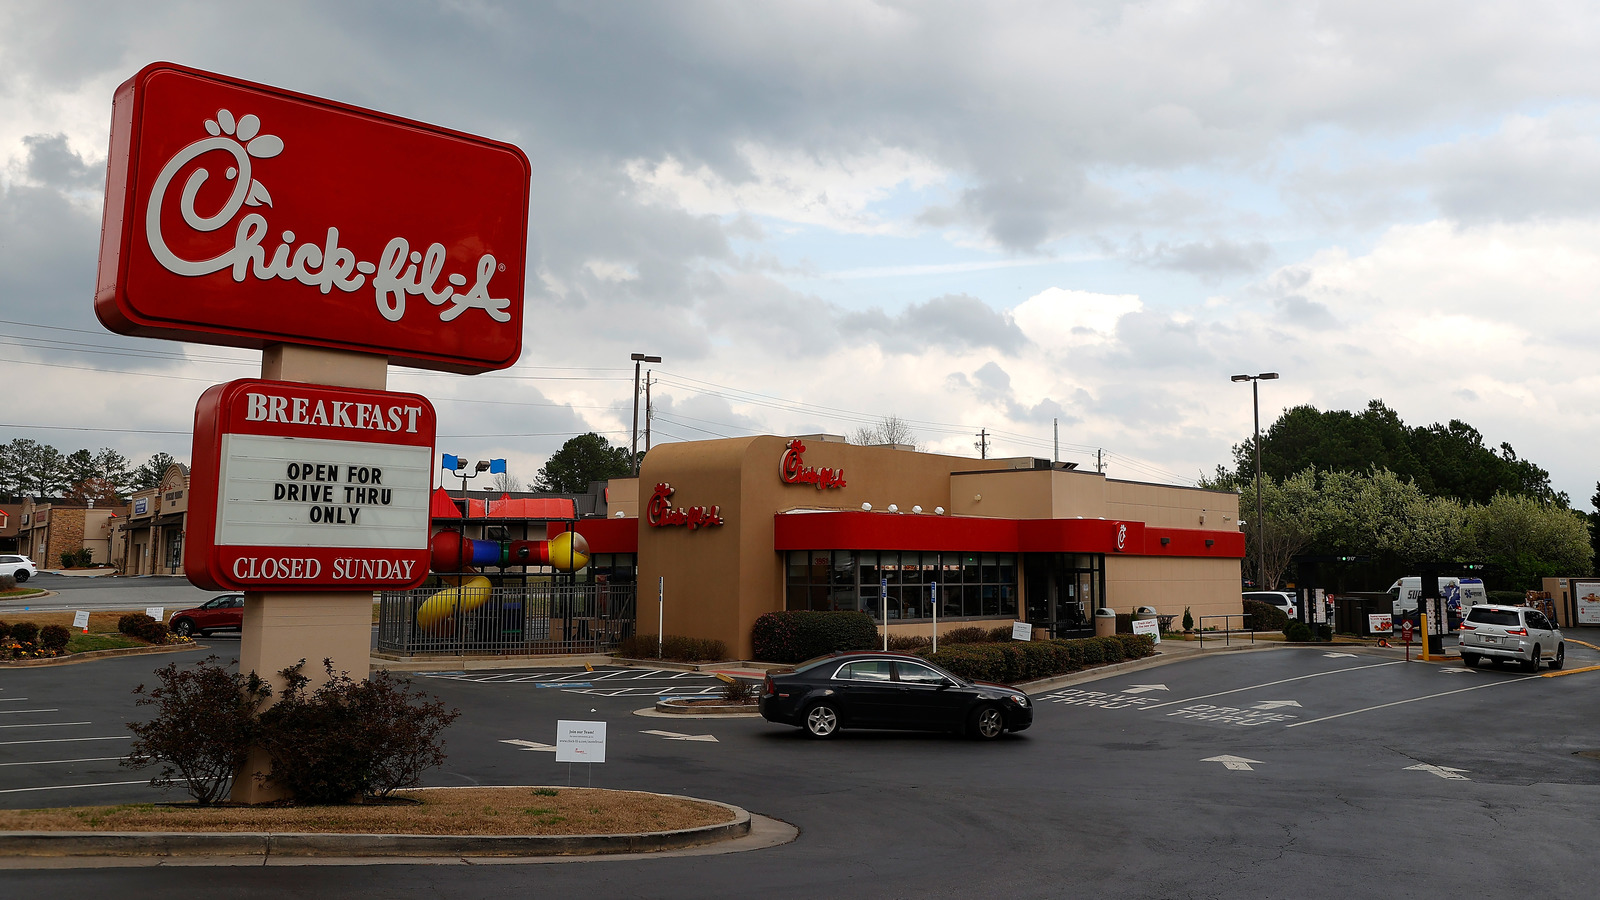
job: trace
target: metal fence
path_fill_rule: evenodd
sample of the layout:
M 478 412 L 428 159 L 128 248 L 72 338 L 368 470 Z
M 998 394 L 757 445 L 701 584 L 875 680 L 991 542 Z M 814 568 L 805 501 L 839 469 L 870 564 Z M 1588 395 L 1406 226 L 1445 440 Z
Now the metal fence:
M 544 582 L 495 586 L 483 592 L 432 587 L 381 593 L 377 650 L 402 655 L 552 655 L 609 651 L 635 631 L 635 585 L 570 585 Z
M 1235 634 L 1249 634 L 1251 644 L 1255 644 L 1255 627 L 1251 620 L 1251 615 L 1247 613 L 1228 615 L 1204 615 L 1199 618 L 1199 627 L 1196 632 L 1197 638 L 1201 645 L 1200 649 L 1204 651 L 1204 643 L 1207 638 L 1214 639 L 1221 636 L 1226 646 L 1231 645 L 1231 637 Z M 1208 632 L 1207 620 L 1223 620 L 1222 628 L 1218 631 L 1213 625 Z M 1240 629 L 1233 629 L 1231 621 L 1235 619 L 1239 619 L 1241 623 Z

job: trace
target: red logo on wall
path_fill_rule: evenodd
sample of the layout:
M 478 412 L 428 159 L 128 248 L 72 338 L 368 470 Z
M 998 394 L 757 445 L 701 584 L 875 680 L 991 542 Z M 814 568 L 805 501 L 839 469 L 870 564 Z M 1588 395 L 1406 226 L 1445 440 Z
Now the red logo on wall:
M 155 63 L 118 88 L 114 101 L 105 208 L 95 306 L 102 324 L 119 333 L 255 348 L 274 343 L 300 343 L 384 355 L 413 366 L 466 373 L 505 368 L 520 357 L 529 164 L 517 147 L 342 104 L 165 63 Z
M 720 506 L 672 507 L 670 498 L 676 491 L 669 483 L 658 483 L 646 508 L 646 523 L 653 527 L 664 527 L 683 526 L 692 531 L 700 528 L 724 525 L 724 521 L 720 513 Z
M 1127 525 L 1119 523 L 1115 540 L 1115 548 L 1117 552 L 1125 552 L 1128 533 Z
M 802 455 L 806 448 L 801 439 L 794 439 L 788 443 L 780 464 L 780 478 L 786 484 L 812 484 L 819 490 L 830 488 L 843 488 L 847 484 L 841 469 L 821 468 L 803 465 Z

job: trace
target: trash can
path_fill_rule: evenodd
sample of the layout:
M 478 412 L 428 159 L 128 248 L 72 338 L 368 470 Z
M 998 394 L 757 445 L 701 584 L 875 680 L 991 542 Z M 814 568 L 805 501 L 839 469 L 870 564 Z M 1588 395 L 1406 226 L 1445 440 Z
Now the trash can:
M 1110 608 L 1099 608 L 1095 614 L 1095 637 L 1102 637 L 1113 636 L 1116 634 L 1117 618 L 1115 611 Z

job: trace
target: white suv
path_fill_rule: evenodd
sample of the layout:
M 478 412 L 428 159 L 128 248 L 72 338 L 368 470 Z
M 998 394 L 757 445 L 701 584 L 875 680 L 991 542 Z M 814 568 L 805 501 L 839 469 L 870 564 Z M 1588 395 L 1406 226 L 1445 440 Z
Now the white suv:
M 37 569 L 34 563 L 27 556 L 13 555 L 0 555 L 0 575 L 12 575 L 19 584 L 24 582 L 37 573 Z
M 1469 667 L 1476 667 L 1482 658 L 1496 661 L 1518 659 L 1525 671 L 1537 671 L 1540 660 L 1546 660 L 1551 669 L 1561 669 L 1564 664 L 1564 639 L 1556 625 L 1541 611 L 1526 607 L 1480 604 L 1471 608 L 1460 627 L 1460 646 L 1462 661 Z

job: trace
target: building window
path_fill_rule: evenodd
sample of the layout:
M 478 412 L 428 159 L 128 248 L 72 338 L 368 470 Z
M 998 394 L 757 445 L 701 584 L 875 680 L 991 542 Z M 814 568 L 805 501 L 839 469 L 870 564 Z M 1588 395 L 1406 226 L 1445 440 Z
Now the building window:
M 949 618 L 1016 618 L 1018 611 L 1016 554 L 855 550 L 788 551 L 785 563 L 785 608 L 792 610 L 861 610 L 878 619 L 885 604 L 882 594 L 886 594 L 888 620 L 928 620 L 933 614 L 933 586 L 937 584 L 939 616 Z

